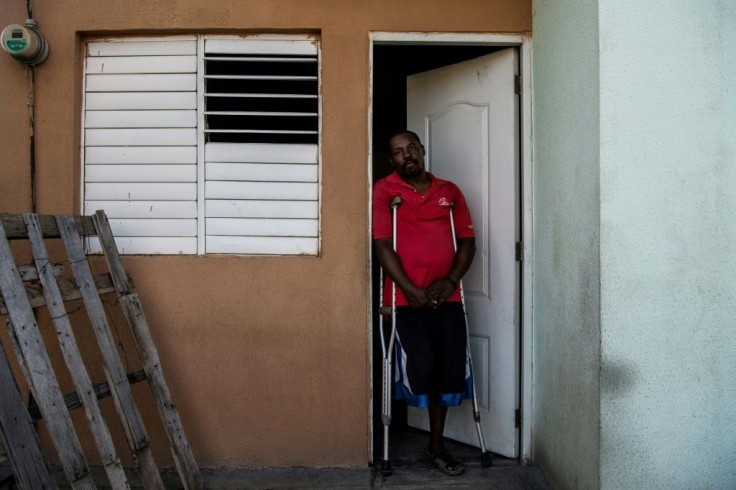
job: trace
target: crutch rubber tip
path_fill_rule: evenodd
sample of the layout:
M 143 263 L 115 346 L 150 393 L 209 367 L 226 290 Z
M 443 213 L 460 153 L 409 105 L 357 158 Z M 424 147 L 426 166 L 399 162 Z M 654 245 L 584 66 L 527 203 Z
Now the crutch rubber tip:
M 390 461 L 383 460 L 381 463 L 380 471 L 382 475 L 387 476 L 391 475 L 392 471 L 392 469 Z
M 487 451 L 486 451 L 482 453 L 481 454 L 481 466 L 484 467 L 489 467 L 493 466 L 491 455 L 491 453 Z

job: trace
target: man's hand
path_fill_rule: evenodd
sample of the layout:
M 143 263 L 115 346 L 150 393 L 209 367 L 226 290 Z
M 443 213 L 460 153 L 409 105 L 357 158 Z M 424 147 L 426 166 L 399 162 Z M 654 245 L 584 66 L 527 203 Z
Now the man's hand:
M 441 306 L 454 291 L 455 287 L 445 277 L 432 283 L 427 289 L 427 291 L 434 301 L 432 305 L 435 308 Z
M 419 287 L 413 286 L 412 288 L 402 289 L 410 306 L 415 309 L 419 309 L 427 307 L 436 307 L 437 302 L 428 291 Z
M 377 257 L 385 272 L 404 293 L 411 307 L 415 309 L 427 307 L 436 308 L 443 304 L 456 288 L 445 278 L 437 280 L 426 289 L 417 286 L 411 282 L 402 267 L 398 256 L 392 247 L 392 239 L 376 239 L 374 243 Z M 453 265 L 447 274 L 459 279 L 468 269 L 472 262 L 475 251 L 475 238 L 459 238 L 458 243 L 458 248 Z

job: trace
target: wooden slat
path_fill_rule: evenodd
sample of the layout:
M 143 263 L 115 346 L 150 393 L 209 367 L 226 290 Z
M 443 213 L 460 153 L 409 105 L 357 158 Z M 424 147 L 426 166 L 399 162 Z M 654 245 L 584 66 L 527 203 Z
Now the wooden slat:
M 0 214 L 0 221 L 8 239 L 12 239 L 27 238 L 27 232 L 25 223 L 21 214 Z M 42 231 L 44 238 L 56 238 L 60 237 L 58 228 L 53 216 L 39 216 Z M 80 235 L 95 235 L 96 233 L 90 216 L 75 216 L 74 219 L 77 230 Z
M 82 407 L 82 402 L 77 392 L 74 392 L 64 395 L 64 399 L 66 406 L 69 411 Z M 109 383 L 105 382 L 93 384 L 94 394 L 98 400 L 111 396 L 111 392 Z M 127 375 L 129 383 L 132 384 L 142 381 L 146 379 L 144 370 L 138 370 Z M 27 412 L 30 414 L 32 421 L 36 422 L 42 419 L 43 417 L 37 405 L 33 404 L 28 407 Z
M 20 275 L 22 281 L 27 281 L 36 280 L 39 278 L 37 270 L 34 265 L 18 265 L 18 268 Z M 49 267 L 55 277 L 61 277 L 64 273 L 64 268 L 63 264 L 57 264 L 50 264 Z
M 87 200 L 85 203 L 85 212 L 90 213 L 100 209 L 104 209 L 112 216 L 119 218 L 197 218 L 197 203 L 194 201 L 103 201 Z
M 246 182 L 212 181 L 208 180 L 205 185 L 205 198 L 210 199 L 231 199 L 235 200 L 242 199 L 269 200 L 310 201 L 316 201 L 318 197 L 318 187 L 317 183 L 267 182 Z
M 196 111 L 192 110 L 133 110 L 129 111 L 85 111 L 85 128 L 179 128 L 196 127 Z
M 232 236 L 228 237 L 218 236 L 207 236 L 206 241 L 206 253 L 223 253 L 281 255 L 316 255 L 318 251 L 318 238 L 278 237 L 242 237 Z
M 87 58 L 85 73 L 89 74 L 104 73 L 109 74 L 128 73 L 135 74 L 158 73 L 196 73 L 197 63 L 196 55 L 178 55 L 176 56 L 124 56 L 102 57 L 91 57 Z
M 316 40 L 277 40 L 255 39 L 244 39 L 205 39 L 205 53 L 232 54 L 261 54 L 265 55 L 272 54 L 295 55 L 317 55 L 318 52 Z
M 126 295 L 132 292 L 132 284 L 126 272 L 119 255 L 112 230 L 110 226 L 110 222 L 104 210 L 97 210 L 93 216 L 93 220 L 105 257 L 116 291 L 120 295 Z
M 137 349 L 152 390 L 153 395 L 167 434 L 178 470 L 185 488 L 199 489 L 203 486 L 200 474 L 184 432 L 179 415 L 164 378 L 157 350 L 151 336 L 137 293 L 130 293 L 130 285 L 114 242 L 107 217 L 103 211 L 97 211 L 93 218 L 99 236 L 104 249 L 107 262 L 119 295 L 121 305 L 136 343 Z
M 163 489 L 163 483 L 151 455 L 148 435 L 135 402 L 106 317 L 98 292 L 94 289 L 92 275 L 80 238 L 73 226 L 73 216 L 57 215 L 56 219 L 73 273 L 78 285 L 102 355 L 106 377 L 111 388 L 116 408 L 130 447 L 138 459 L 142 478 L 147 487 Z M 116 272 L 126 276 L 124 271 L 110 271 L 115 278 Z
M 4 446 L 6 454 L 13 469 L 16 481 L 21 488 L 30 489 L 42 488 L 53 489 L 58 488 L 49 468 L 47 460 L 28 412 L 25 407 L 2 343 L 0 343 L 0 401 L 0 445 Z
M 89 183 L 100 182 L 162 182 L 196 182 L 197 174 L 197 165 L 85 165 L 85 181 Z
M 116 237 L 115 242 L 121 254 L 136 255 L 174 255 L 197 254 L 197 237 Z M 95 254 L 99 253 L 103 250 L 99 244 L 91 244 L 89 248 L 89 253 Z
M 164 378 L 157 350 L 150 333 L 137 293 L 132 293 L 120 296 L 120 302 L 136 341 L 140 357 L 143 361 L 146 374 L 170 444 L 175 463 L 185 489 L 203 489 L 203 483 L 195 460 L 181 423 L 179 415 Z
M 92 92 L 85 95 L 85 106 L 86 110 L 133 110 L 137 109 L 141 110 L 196 109 L 196 92 L 124 92 L 106 93 Z
M 87 199 L 100 201 L 103 200 L 113 200 L 150 201 L 154 200 L 163 201 L 177 201 L 196 200 L 197 194 L 197 187 L 195 183 L 168 183 L 164 186 L 159 183 L 89 183 L 85 184 L 85 195 Z
M 114 446 L 112 438 L 98 405 L 93 386 L 82 359 L 64 303 L 62 296 L 52 272 L 48 255 L 41 231 L 38 216 L 34 214 L 28 214 L 23 216 L 28 230 L 32 253 L 46 301 L 48 310 L 51 316 L 65 362 L 72 376 L 72 380 L 84 408 L 91 432 L 101 458 L 102 463 L 110 483 L 115 490 L 129 488 L 126 477 Z
M 23 366 L 29 386 L 46 419 L 48 429 L 59 455 L 67 480 L 76 488 L 94 488 L 83 452 L 68 413 L 65 407 L 59 386 L 54 373 L 24 288 L 18 272 L 3 227 L 0 227 L 0 288 L 9 311 L 9 319 L 12 325 L 10 333 L 17 351 L 19 363 Z M 69 226 L 76 234 L 76 224 L 70 219 Z
M 133 74 L 99 75 L 90 74 L 86 76 L 86 92 L 145 92 L 168 91 L 172 92 L 185 91 L 196 91 L 196 74 L 192 73 L 188 74 Z
M 87 55 L 92 57 L 107 56 L 127 56 L 142 55 L 146 56 L 169 55 L 192 55 L 196 54 L 196 38 L 189 36 L 193 39 L 177 39 L 165 38 L 151 39 L 147 41 L 139 40 L 125 40 L 121 39 L 106 41 L 95 41 L 87 43 Z
M 211 199 L 206 201 L 206 217 L 231 217 L 254 218 L 286 218 L 299 219 L 310 218 L 314 219 L 318 218 L 318 203 L 313 201 L 265 201 L 243 200 L 213 200 Z
M 246 164 L 232 163 L 221 163 L 207 162 L 206 167 L 207 180 L 234 181 L 286 182 L 318 182 L 319 167 L 315 164 L 264 164 L 250 163 Z
M 86 164 L 197 164 L 197 148 L 194 146 L 175 146 L 173 147 L 91 147 L 85 149 L 85 160 Z
M 63 300 L 66 302 L 74 300 L 81 299 L 81 295 L 77 286 L 73 279 L 57 279 L 57 283 L 62 295 Z M 41 288 L 37 285 L 26 285 L 25 288 L 31 307 L 35 309 L 46 304 Z M 114 287 L 109 273 L 101 273 L 94 276 L 95 287 L 101 295 L 102 294 L 114 291 Z M 0 296 L 0 314 L 7 314 L 8 310 L 1 295 Z
M 251 219 L 229 218 L 208 218 L 206 221 L 206 232 L 208 236 L 220 235 L 227 236 L 288 236 L 317 237 L 319 222 L 315 219 Z
M 124 129 L 85 129 L 85 146 L 159 146 L 196 145 L 197 141 L 196 128 L 152 128 Z
M 309 163 L 314 164 L 318 162 L 318 145 L 310 144 L 273 144 L 251 143 L 206 143 L 205 148 L 205 161 L 210 162 L 239 163 Z

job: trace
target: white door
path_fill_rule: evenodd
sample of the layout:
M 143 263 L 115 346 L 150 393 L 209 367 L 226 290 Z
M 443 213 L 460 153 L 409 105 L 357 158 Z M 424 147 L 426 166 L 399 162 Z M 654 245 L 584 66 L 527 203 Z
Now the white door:
M 519 406 L 520 364 L 519 322 L 519 268 L 515 252 L 520 233 L 519 218 L 519 182 L 518 97 L 515 93 L 515 75 L 519 72 L 516 48 L 508 48 L 479 58 L 411 76 L 407 80 L 408 127 L 421 137 L 426 148 L 428 169 L 439 177 L 453 181 L 461 188 L 469 204 L 476 231 L 477 252 L 471 269 L 463 280 L 469 322 L 471 350 L 477 394 L 486 449 L 508 457 L 518 458 L 518 428 L 516 424 L 516 412 Z M 449 409 L 445 436 L 479 447 L 470 400 L 466 400 L 462 407 Z M 409 408 L 409 425 L 426 429 L 428 425 L 426 410 Z

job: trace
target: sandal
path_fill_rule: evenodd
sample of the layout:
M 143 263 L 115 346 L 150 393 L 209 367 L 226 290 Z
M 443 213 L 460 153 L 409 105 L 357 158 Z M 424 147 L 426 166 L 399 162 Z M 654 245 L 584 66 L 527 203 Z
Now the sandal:
M 426 455 L 438 470 L 449 476 L 457 476 L 464 473 L 464 465 L 452 457 L 447 449 L 445 448 L 433 453 L 432 453 L 428 447 L 425 451 Z

